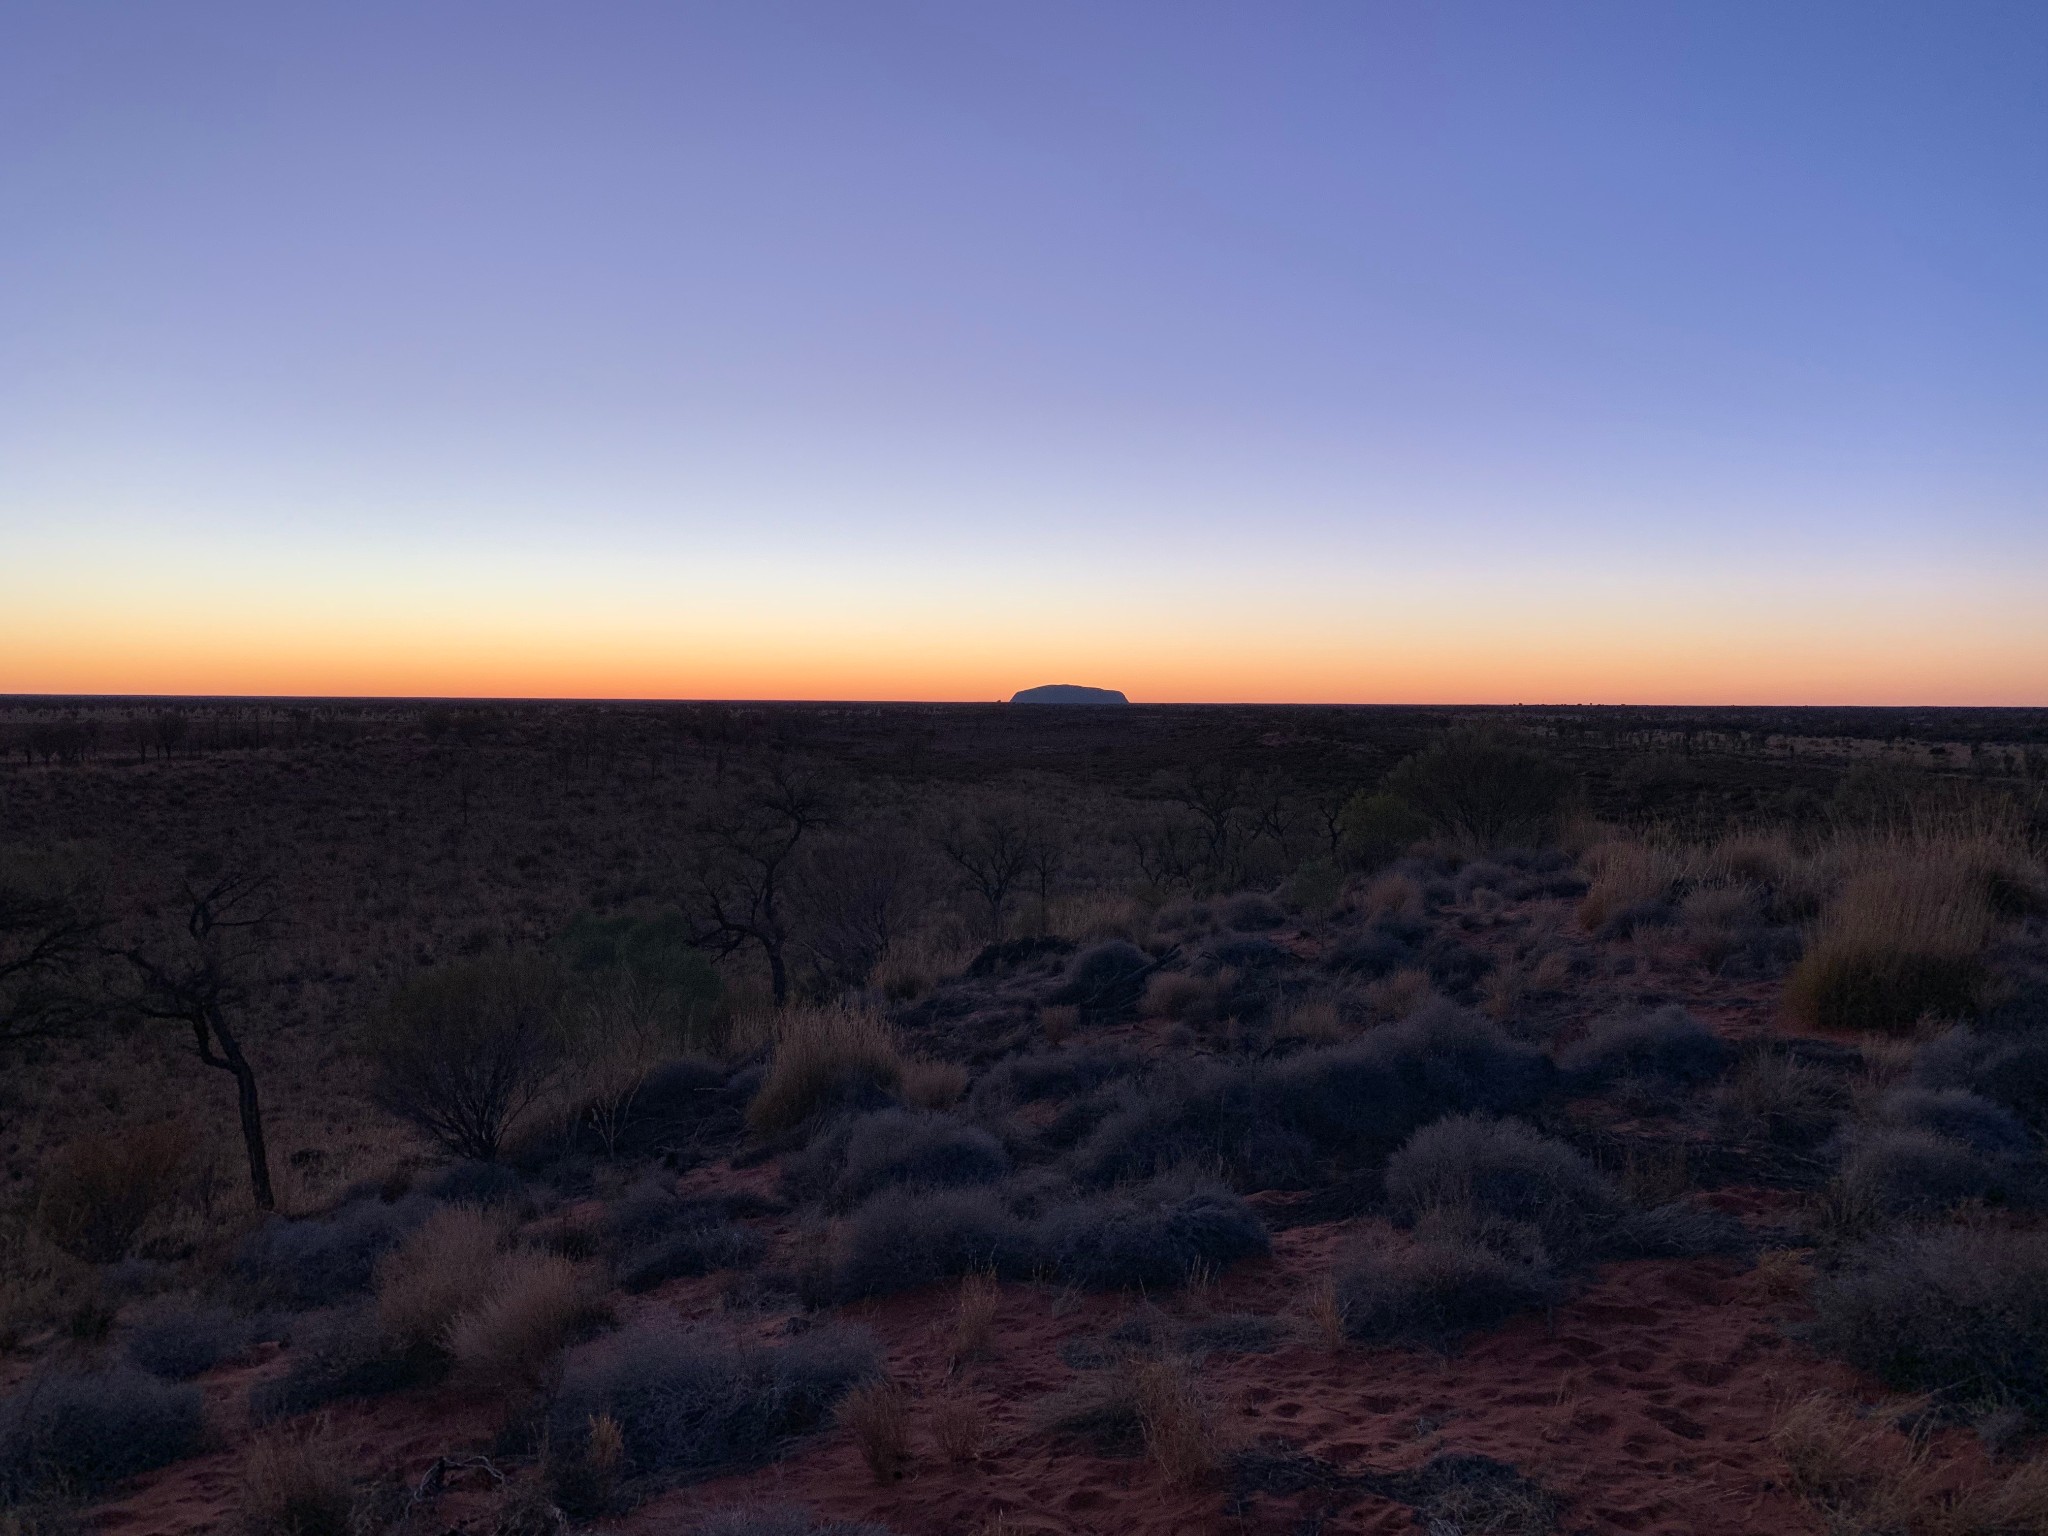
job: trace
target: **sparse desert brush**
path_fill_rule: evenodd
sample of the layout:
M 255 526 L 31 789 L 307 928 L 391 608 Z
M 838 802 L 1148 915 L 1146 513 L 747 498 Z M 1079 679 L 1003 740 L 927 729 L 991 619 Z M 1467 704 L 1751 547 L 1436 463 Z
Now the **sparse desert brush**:
M 527 951 L 478 955 L 417 976 L 400 987 L 386 1008 L 372 1016 L 361 1041 L 373 1071 L 372 1091 L 379 1104 L 461 1157 L 487 1162 L 495 1159 L 510 1127 L 542 1098 L 562 1068 L 569 1035 L 567 982 L 562 968 L 551 956 Z
M 127 1367 L 104 1371 L 51 1371 L 20 1382 L 0 1400 L 0 1505 L 51 1494 L 92 1495 L 129 1476 L 197 1454 L 203 1442 L 202 1394 L 197 1386 L 168 1383 Z
M 2024 1411 L 2037 1425 L 2048 1421 L 2048 1235 L 1979 1224 L 1876 1236 L 1852 1250 L 1812 1284 L 1811 1297 L 1816 1313 L 1815 1343 L 1900 1390 L 1936 1392 L 1946 1403 L 1971 1408 L 2006 1407 Z
M 877 1483 L 901 1479 L 910 1462 L 907 1398 L 901 1386 L 890 1380 L 876 1380 L 852 1389 L 838 1407 L 838 1421 L 848 1429 Z
M 1982 1002 L 1987 975 L 1984 951 L 2000 920 L 2000 890 L 2033 877 L 2033 863 L 2018 835 L 1993 826 L 1952 823 L 1843 841 L 1834 852 L 1841 877 L 1809 935 L 1806 952 L 1787 985 L 1786 1006 L 1793 1017 L 1809 1027 L 1882 1032 L 1908 1031 L 1923 1017 L 1952 1018 L 1975 1013 Z
M 792 1437 L 824 1426 L 847 1391 L 878 1376 L 881 1350 L 866 1331 L 825 1325 L 773 1347 L 745 1341 L 712 1327 L 685 1327 L 675 1316 L 649 1312 L 631 1325 L 572 1350 L 545 1416 L 550 1447 L 559 1457 L 580 1458 L 588 1454 L 598 1420 L 609 1417 L 623 1442 L 623 1459 L 638 1479 L 659 1480 L 766 1462 L 781 1453 Z
M 1000 1300 L 1000 1285 L 994 1273 L 976 1272 L 962 1276 L 950 1340 L 950 1354 L 954 1365 L 984 1358 L 993 1352 L 996 1318 Z
M 258 1435 L 245 1456 L 239 1502 L 239 1524 L 244 1536 L 355 1536 L 359 1503 L 358 1487 L 324 1416 L 302 1425 L 275 1428 Z
M 1389 1232 L 1369 1233 L 1340 1257 L 1333 1277 L 1334 1293 L 1348 1337 L 1364 1343 L 1416 1345 L 1450 1352 L 1469 1334 L 1494 1328 L 1519 1311 L 1556 1303 L 1564 1288 L 1546 1266 L 1509 1259 L 1476 1242 L 1448 1235 L 1419 1234 L 1412 1242 Z
M 784 1009 L 776 1019 L 770 1064 L 762 1085 L 747 1110 L 748 1123 L 758 1132 L 772 1134 L 790 1130 L 831 1104 L 862 1093 L 894 1093 L 902 1085 L 905 1063 L 893 1031 L 877 1012 L 837 1005 L 802 1005 Z
M 901 1092 L 906 1102 L 929 1110 L 943 1110 L 958 1102 L 966 1091 L 970 1078 L 967 1068 L 957 1063 L 919 1058 L 906 1061 L 902 1071 Z
M 1346 1027 L 1336 1003 L 1328 998 L 1308 998 L 1292 1005 L 1283 1014 L 1275 1032 L 1279 1039 L 1297 1041 L 1312 1045 L 1330 1045 L 1350 1037 L 1353 1032 Z
M 1667 900 L 1686 872 L 1684 856 L 1675 850 L 1644 841 L 1616 840 L 1597 845 L 1586 853 L 1582 861 L 1590 877 L 1590 885 L 1577 910 L 1581 924 L 1589 931 L 1599 930 L 1627 910 Z
M 1214 982 L 1185 972 L 1163 970 L 1154 973 L 1146 982 L 1139 1006 L 1141 1017 L 1178 1020 L 1206 1015 L 1217 991 Z
M 1416 880 L 1406 874 L 1385 874 L 1371 881 L 1356 897 L 1356 909 L 1369 923 L 1391 918 L 1412 922 L 1421 920 L 1424 914 L 1424 893 Z
M 58 1154 L 45 1176 L 37 1205 L 37 1219 L 45 1235 L 62 1250 L 90 1263 L 111 1263 L 125 1256 L 148 1221 L 177 1197 L 196 1151 L 191 1129 L 175 1121 L 102 1133 L 74 1140 Z
M 387 1347 L 397 1353 L 443 1350 L 449 1328 L 461 1312 L 474 1304 L 492 1285 L 508 1235 L 508 1223 L 500 1213 L 471 1206 L 456 1205 L 439 1208 L 376 1268 L 377 1324 Z
M 1433 995 L 1433 984 L 1427 972 L 1418 968 L 1406 968 L 1373 982 L 1365 989 L 1364 998 L 1368 1009 L 1376 1020 L 1384 1022 L 1399 1022 L 1418 1012 Z
M 1216 1471 L 1222 1457 L 1219 1436 L 1187 1360 L 1165 1357 L 1132 1361 L 1133 1391 L 1138 1421 L 1148 1458 L 1159 1467 L 1169 1486 L 1182 1489 L 1196 1488 Z
M 938 1449 L 947 1460 L 957 1463 L 969 1462 L 977 1458 L 987 1443 L 990 1427 L 988 1413 L 977 1400 L 961 1392 L 950 1391 L 935 1399 L 932 1416 L 932 1431 Z
M 499 1256 L 487 1290 L 453 1319 L 446 1332 L 446 1346 L 459 1378 L 477 1391 L 499 1394 L 541 1386 L 562 1348 L 578 1331 L 603 1313 L 589 1267 L 554 1254 L 519 1251 Z
M 1784 1403 L 1774 1418 L 1770 1441 L 1786 1465 L 1788 1487 L 1823 1513 L 1836 1530 L 1900 1532 L 1905 1536 L 2023 1536 L 2048 1530 L 2048 1457 L 2035 1456 L 2008 1469 L 1988 1468 L 1961 1482 L 1934 1460 L 1928 1443 L 1900 1431 L 1897 1408 L 1864 1410 L 1833 1394 L 1815 1393 Z

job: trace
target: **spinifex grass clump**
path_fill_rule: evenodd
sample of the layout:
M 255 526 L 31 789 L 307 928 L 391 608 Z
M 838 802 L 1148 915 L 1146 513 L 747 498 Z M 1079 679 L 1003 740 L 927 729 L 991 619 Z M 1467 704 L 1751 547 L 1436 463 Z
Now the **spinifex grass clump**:
M 1977 1012 L 1985 980 L 1984 950 L 1996 924 L 1986 855 L 1992 851 L 1981 838 L 1949 835 L 1887 839 L 1852 851 L 1846 876 L 1811 933 L 1805 955 L 1787 985 L 1786 1004 L 1793 1017 L 1810 1028 L 1904 1032 L 1924 1016 L 1955 1018 Z
M 771 1058 L 766 1077 L 747 1111 L 748 1122 L 758 1133 L 775 1134 L 790 1130 L 819 1111 L 851 1100 L 892 1095 L 902 1082 L 905 1064 L 894 1035 L 886 1021 L 872 1011 L 833 1006 L 787 1008 L 775 1020 Z

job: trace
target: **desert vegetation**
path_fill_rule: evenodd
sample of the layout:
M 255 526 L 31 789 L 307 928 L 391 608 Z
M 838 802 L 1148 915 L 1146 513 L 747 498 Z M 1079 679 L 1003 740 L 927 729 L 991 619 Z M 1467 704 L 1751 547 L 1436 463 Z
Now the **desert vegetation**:
M 501 1536 L 576 1526 L 742 1532 L 1024 1530 L 1087 1517 L 1147 1530 L 1417 1521 L 1441 1530 L 2042 1530 L 2048 1501 L 2048 1257 L 2041 1252 L 2048 1127 L 2048 725 L 2030 716 L 1929 721 L 1644 712 L 1057 711 L 401 706 L 79 706 L 0 709 L 0 1509 L 20 1531 L 143 1519 L 358 1536 L 427 1519 Z

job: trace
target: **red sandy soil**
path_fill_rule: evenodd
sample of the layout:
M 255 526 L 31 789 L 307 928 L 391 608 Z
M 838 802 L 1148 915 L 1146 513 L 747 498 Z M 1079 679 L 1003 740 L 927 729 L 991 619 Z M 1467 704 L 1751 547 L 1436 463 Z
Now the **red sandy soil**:
M 1596 1533 L 1818 1533 L 1821 1520 L 1787 1491 L 1767 1434 L 1778 1405 L 1821 1389 L 1873 1400 L 1882 1391 L 1793 1341 L 1784 1327 L 1800 1310 L 1757 1273 L 1729 1260 L 1645 1261 L 1611 1265 L 1551 1317 L 1523 1316 L 1448 1359 L 1415 1350 L 1329 1348 L 1306 1322 L 1305 1301 L 1362 1220 L 1279 1231 L 1271 1259 L 1243 1265 L 1202 1292 L 1164 1299 L 1169 1314 L 1191 1318 L 1206 1310 L 1279 1316 L 1290 1332 L 1271 1353 L 1208 1356 L 1197 1372 L 1226 1444 L 1307 1452 L 1342 1473 L 1412 1470 L 1441 1453 L 1482 1454 L 1510 1464 L 1564 1501 L 1560 1531 Z M 1413 1508 L 1378 1496 L 1253 1493 L 1235 1510 L 1225 1481 L 1176 1490 L 1147 1459 L 1102 1456 L 1086 1440 L 1037 1428 L 1040 1403 L 1078 1378 L 1060 1357 L 1063 1341 L 1100 1335 L 1137 1302 L 1129 1296 L 1087 1296 L 1013 1283 L 1002 1290 L 994 1356 L 952 1374 L 948 1350 L 956 1292 L 950 1285 L 850 1306 L 843 1316 L 874 1329 L 912 1403 L 913 1463 L 904 1479 L 879 1485 L 846 1431 L 825 1431 L 771 1466 L 662 1493 L 604 1529 L 636 1534 L 687 1530 L 704 1511 L 738 1505 L 799 1503 L 828 1518 L 875 1520 L 905 1535 L 978 1532 L 1001 1516 L 1014 1533 L 1407 1532 L 1418 1528 Z M 113 1536 L 165 1536 L 232 1526 L 244 1447 L 234 1444 L 252 1384 L 283 1367 L 276 1359 L 217 1373 L 205 1385 L 224 1449 L 146 1477 L 96 1511 L 97 1528 Z M 438 1459 L 485 1451 L 501 1409 L 441 1390 L 337 1407 L 331 1426 L 359 1470 L 416 1485 Z M 1775 1024 L 1775 986 L 1719 983 L 1651 954 L 1638 981 L 1741 1039 Z M 723 1312 L 721 1276 L 672 1284 L 623 1308 L 661 1308 L 774 1337 L 789 1318 Z M 413 1531 L 493 1531 L 490 1474 L 474 1470 L 451 1477 L 451 1492 L 411 1522 Z M 968 1463 L 947 1462 L 933 1440 L 937 1415 L 978 1408 L 989 1425 L 983 1453 Z M 774 1192 L 775 1168 L 714 1166 L 681 1180 L 685 1192 Z M 1752 1222 L 1785 1221 L 1796 1201 L 1779 1192 L 1731 1187 L 1707 1198 Z M 793 1218 L 761 1223 L 784 1254 L 799 1240 Z

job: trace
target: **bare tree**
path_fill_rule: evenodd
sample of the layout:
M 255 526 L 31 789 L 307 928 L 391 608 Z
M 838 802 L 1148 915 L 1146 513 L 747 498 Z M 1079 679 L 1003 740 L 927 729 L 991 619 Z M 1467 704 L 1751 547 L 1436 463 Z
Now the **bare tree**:
M 1205 846 L 1203 862 L 1210 880 L 1228 883 L 1236 872 L 1239 843 L 1245 832 L 1244 814 L 1250 800 L 1245 775 L 1227 764 L 1211 762 L 1160 776 L 1158 786 L 1164 798 L 1188 811 L 1197 822 Z
M 185 882 L 177 907 L 183 914 L 182 934 L 158 945 L 134 944 L 120 950 L 140 984 L 132 1003 L 143 1016 L 182 1023 L 192 1030 L 195 1053 L 201 1062 L 235 1077 L 239 1115 L 254 1199 L 261 1208 L 274 1209 L 258 1083 L 229 1015 L 245 1002 L 243 979 L 251 953 L 277 921 L 270 878 L 250 870 L 232 870 Z
M 398 991 L 387 1010 L 371 1020 L 363 1041 L 375 1074 L 373 1091 L 380 1105 L 412 1123 L 459 1156 L 490 1162 L 497 1156 L 509 1127 L 546 1091 L 560 1069 L 564 1053 L 565 988 L 559 968 L 543 955 L 509 952 L 460 961 L 414 978 Z
M 1032 836 L 1029 821 L 1019 808 L 1007 801 L 983 805 L 974 815 L 953 820 L 940 831 L 937 841 L 942 852 L 962 873 L 971 889 L 988 908 L 987 925 L 990 943 L 1002 942 L 1008 908 L 1031 866 Z
M 797 874 L 796 857 L 808 839 L 829 824 L 826 803 L 819 789 L 784 761 L 779 761 L 708 815 L 699 824 L 700 848 L 687 899 L 698 945 L 725 956 L 751 945 L 759 948 L 769 968 L 773 1000 L 778 1007 L 787 1001 L 789 990 L 788 953 L 792 937 L 791 886 Z
M 929 885 L 928 858 L 904 828 L 883 825 L 854 836 L 828 836 L 814 841 L 801 860 L 800 878 L 792 887 L 791 902 L 803 948 L 824 988 L 859 986 L 888 954 L 924 901 Z
M 91 1006 L 91 976 L 105 922 L 98 887 L 72 860 L 57 852 L 0 851 L 0 1045 L 63 1033 L 82 1022 Z

